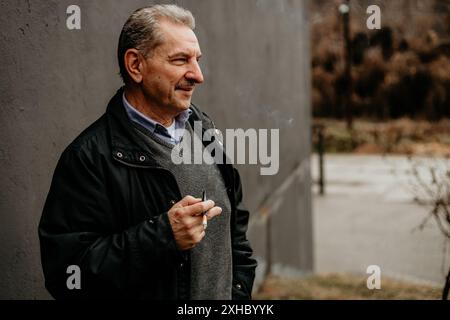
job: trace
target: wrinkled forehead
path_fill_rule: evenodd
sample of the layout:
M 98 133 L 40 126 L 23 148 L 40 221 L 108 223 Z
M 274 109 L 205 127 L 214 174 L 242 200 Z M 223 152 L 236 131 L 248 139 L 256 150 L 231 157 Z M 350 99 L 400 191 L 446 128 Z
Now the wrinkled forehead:
M 182 24 L 175 23 L 167 21 L 162 21 L 158 24 L 160 25 L 160 31 L 163 37 L 163 41 L 159 48 L 161 50 L 166 51 L 166 53 L 170 55 L 176 53 L 176 51 L 183 51 L 188 52 L 192 55 L 200 55 L 200 47 L 196 36 L 193 30 L 186 26 Z

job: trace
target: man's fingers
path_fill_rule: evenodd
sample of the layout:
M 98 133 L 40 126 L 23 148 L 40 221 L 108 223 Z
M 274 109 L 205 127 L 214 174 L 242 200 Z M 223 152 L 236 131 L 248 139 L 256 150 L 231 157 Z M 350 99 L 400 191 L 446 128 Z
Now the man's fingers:
M 184 220 L 185 224 L 195 226 L 200 226 L 202 227 L 203 220 L 203 216 L 201 215 L 188 215 L 184 217 Z M 206 216 L 208 220 L 209 220 L 218 215 L 222 213 L 222 208 L 220 207 L 212 207 L 208 212 Z
M 214 207 L 215 203 L 211 200 L 206 200 L 208 201 L 199 202 L 183 208 L 183 213 L 194 216 L 201 215 L 202 213 L 207 211 Z
M 200 240 L 204 237 L 204 229 L 202 224 L 199 224 L 199 225 L 193 228 L 192 231 L 195 236 L 194 237 Z
M 186 196 L 172 207 L 176 207 L 174 208 L 182 207 L 186 207 L 197 203 L 201 201 L 201 198 L 196 198 L 192 196 L 188 195 L 189 196 Z
M 209 220 L 218 215 L 221 214 L 222 210 L 222 208 L 220 207 L 214 207 L 208 211 L 207 216 L 208 220 Z

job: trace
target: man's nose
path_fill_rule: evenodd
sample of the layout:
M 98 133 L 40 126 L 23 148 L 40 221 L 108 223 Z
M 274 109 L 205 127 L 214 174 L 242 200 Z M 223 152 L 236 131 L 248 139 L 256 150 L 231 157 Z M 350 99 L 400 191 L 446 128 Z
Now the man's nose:
M 189 71 L 186 73 L 186 77 L 187 79 L 195 82 L 195 83 L 199 83 L 199 84 L 204 82 L 204 80 L 202 72 L 200 66 L 197 61 L 196 61 L 192 63 L 192 64 Z

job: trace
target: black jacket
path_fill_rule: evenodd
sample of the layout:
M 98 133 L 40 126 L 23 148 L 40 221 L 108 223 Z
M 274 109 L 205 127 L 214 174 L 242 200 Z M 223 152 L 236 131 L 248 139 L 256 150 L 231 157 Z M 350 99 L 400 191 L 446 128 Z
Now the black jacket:
M 39 226 L 41 255 L 46 287 L 54 298 L 78 298 L 189 299 L 190 264 L 189 251 L 180 252 L 177 248 L 166 212 L 182 198 L 177 183 L 172 173 L 157 165 L 143 140 L 137 136 L 122 104 L 122 88 L 110 101 L 105 114 L 77 137 L 64 151 L 57 165 Z M 250 299 L 257 262 L 252 257 L 252 250 L 246 236 L 249 214 L 242 205 L 242 190 L 238 172 L 229 164 L 218 165 L 225 182 L 232 207 L 231 228 L 233 272 L 233 299 Z M 81 271 L 81 289 L 68 290 L 66 282 L 71 274 L 66 269 L 71 265 L 78 265 Z M 214 128 L 214 123 L 193 105 L 189 122 L 202 121 L 203 130 Z

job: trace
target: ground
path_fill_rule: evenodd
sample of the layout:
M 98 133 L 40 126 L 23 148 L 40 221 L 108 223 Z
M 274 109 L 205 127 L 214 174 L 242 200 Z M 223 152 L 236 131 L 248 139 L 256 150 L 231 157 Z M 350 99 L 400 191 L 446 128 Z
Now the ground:
M 289 278 L 270 277 L 262 286 L 259 291 L 253 298 L 257 300 L 330 300 L 373 300 L 377 299 L 388 300 L 436 300 L 441 298 L 442 289 L 424 285 L 418 285 L 385 279 L 381 283 L 381 288 L 372 290 L 367 289 L 365 275 L 360 276 L 344 274 L 327 274 L 325 275 L 315 275 L 310 277 L 289 279 Z
M 304 278 L 271 278 L 266 281 L 257 295 L 256 299 L 439 299 L 450 263 L 450 245 L 445 246 L 445 238 L 431 219 L 421 231 L 418 227 L 429 212 L 429 207 L 420 206 L 413 201 L 414 195 L 408 191 L 411 165 L 407 156 L 395 156 L 336 154 L 325 156 L 325 196 L 318 195 L 317 183 L 313 187 L 314 276 Z M 366 286 L 367 268 L 372 265 L 380 266 L 382 290 L 368 290 Z M 318 180 L 318 160 L 315 154 L 311 159 L 311 167 L 313 182 Z
M 441 234 L 433 220 L 429 221 L 423 230 L 417 229 L 431 208 L 417 205 L 413 201 L 414 195 L 409 192 L 410 164 L 406 156 L 395 156 L 327 155 L 325 161 L 326 195 L 318 196 L 316 185 L 313 189 L 314 239 L 316 249 L 315 258 L 315 271 L 321 273 L 339 273 L 343 272 L 364 273 L 369 265 L 377 265 L 381 268 L 382 274 L 396 279 L 438 285 L 442 283 L 448 270 L 450 261 L 450 246 L 444 247 L 446 238 Z M 318 171 L 317 159 L 314 155 L 311 161 L 313 181 L 317 179 Z M 448 250 L 444 260 L 444 249 Z

